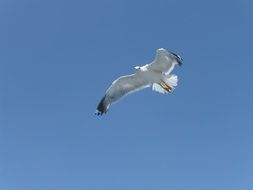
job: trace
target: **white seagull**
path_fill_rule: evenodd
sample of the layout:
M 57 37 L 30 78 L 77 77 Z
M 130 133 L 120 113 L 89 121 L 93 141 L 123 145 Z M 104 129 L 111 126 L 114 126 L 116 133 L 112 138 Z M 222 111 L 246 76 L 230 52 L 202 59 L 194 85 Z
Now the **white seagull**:
M 177 84 L 179 78 L 175 75 L 170 73 L 174 68 L 176 64 L 181 65 L 183 60 L 180 56 L 174 53 L 163 48 L 161 48 L 156 50 L 156 56 L 154 60 L 149 64 L 142 66 L 138 66 L 134 67 L 135 69 L 135 74 L 130 75 L 122 76 L 115 80 L 112 84 L 107 90 L 105 94 L 97 106 L 96 115 L 102 115 L 107 112 L 111 104 L 114 103 L 123 97 L 129 94 L 140 90 L 152 86 L 152 90 L 161 93 L 167 93 L 172 92 Z

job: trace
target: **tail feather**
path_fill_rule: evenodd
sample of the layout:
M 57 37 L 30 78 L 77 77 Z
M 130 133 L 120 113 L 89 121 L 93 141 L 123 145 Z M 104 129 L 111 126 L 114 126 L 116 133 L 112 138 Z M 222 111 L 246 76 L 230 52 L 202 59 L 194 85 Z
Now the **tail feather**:
M 177 86 L 178 79 L 177 75 L 167 75 L 165 81 L 164 81 L 167 85 L 171 87 L 172 90 L 176 89 L 175 88 L 175 86 Z M 168 93 L 168 91 L 166 90 L 160 85 L 156 83 L 155 82 L 152 86 L 152 90 L 154 90 L 155 91 L 163 94 Z M 170 92 L 172 91 L 169 91 L 169 93 Z
M 153 83 L 152 88 L 152 90 L 163 94 L 167 93 L 167 91 L 162 88 L 159 84 L 155 83 Z
M 177 86 L 178 80 L 178 79 L 177 75 L 173 75 L 175 74 L 171 75 L 168 75 L 165 82 L 170 86 L 173 87 Z

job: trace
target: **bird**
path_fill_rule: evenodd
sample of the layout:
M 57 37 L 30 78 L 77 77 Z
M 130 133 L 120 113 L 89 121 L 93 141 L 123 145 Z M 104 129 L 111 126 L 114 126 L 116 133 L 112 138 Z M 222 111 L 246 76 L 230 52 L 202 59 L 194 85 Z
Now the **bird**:
M 151 63 L 141 66 L 134 66 L 135 73 L 130 75 L 122 76 L 113 81 L 111 85 L 107 90 L 105 94 L 102 98 L 98 104 L 95 114 L 100 115 L 106 114 L 112 104 L 115 103 L 125 96 L 148 87 L 152 87 L 152 90 L 163 94 L 170 93 L 174 90 L 178 83 L 178 79 L 177 75 L 171 73 L 175 66 L 176 65 L 182 66 L 183 59 L 177 54 L 171 51 L 167 50 L 163 48 L 156 49 L 155 59 Z

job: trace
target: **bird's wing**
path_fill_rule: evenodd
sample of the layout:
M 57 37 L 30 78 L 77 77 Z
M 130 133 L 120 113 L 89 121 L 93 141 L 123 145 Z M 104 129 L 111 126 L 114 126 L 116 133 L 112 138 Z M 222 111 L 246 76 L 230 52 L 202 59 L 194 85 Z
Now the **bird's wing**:
M 156 71 L 154 72 L 159 72 L 163 73 L 167 75 L 171 73 L 171 72 L 174 68 L 175 66 L 175 62 L 171 61 L 172 62 L 167 62 L 153 61 L 153 62 L 149 64 L 148 69 L 151 70 Z
M 174 69 L 175 65 L 175 61 L 168 56 L 162 55 L 158 52 L 156 55 L 156 57 L 154 61 L 153 62 L 149 64 L 148 69 L 158 72 L 162 72 L 163 73 L 168 74 Z
M 136 74 L 132 74 L 134 75 L 123 76 L 115 80 L 106 92 L 106 93 L 99 103 L 97 107 L 96 114 L 98 115 L 102 115 L 102 114 L 107 112 L 109 108 L 110 105 L 118 100 L 124 96 L 150 86 L 149 82 L 143 79 L 137 75 Z

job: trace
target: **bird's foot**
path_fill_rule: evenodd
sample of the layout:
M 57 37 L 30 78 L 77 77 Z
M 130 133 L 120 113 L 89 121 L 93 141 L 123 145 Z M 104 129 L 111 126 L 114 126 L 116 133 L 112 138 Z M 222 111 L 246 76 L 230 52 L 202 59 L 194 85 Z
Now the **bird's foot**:
M 173 90 L 174 89 L 163 81 L 161 80 L 162 81 L 158 84 L 167 92 L 172 92 Z

